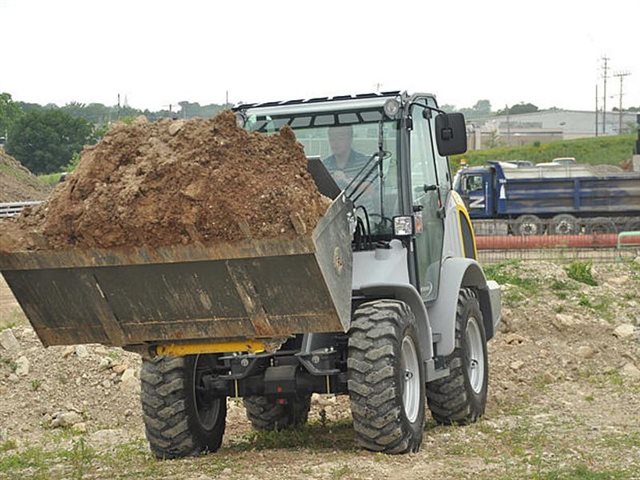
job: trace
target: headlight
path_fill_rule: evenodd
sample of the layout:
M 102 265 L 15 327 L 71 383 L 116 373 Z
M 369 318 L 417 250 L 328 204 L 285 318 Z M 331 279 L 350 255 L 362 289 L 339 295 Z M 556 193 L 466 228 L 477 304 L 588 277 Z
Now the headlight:
M 393 218 L 394 230 L 394 236 L 409 236 L 413 234 L 413 216 L 397 216 Z

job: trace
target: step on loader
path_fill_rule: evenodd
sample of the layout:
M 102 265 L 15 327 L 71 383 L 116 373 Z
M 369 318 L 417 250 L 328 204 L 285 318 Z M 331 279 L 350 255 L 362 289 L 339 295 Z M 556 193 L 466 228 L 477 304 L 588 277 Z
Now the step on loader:
M 487 280 L 478 262 L 472 225 L 461 198 L 451 188 L 452 178 L 447 157 L 467 150 L 464 116 L 440 111 L 432 94 L 386 93 L 240 105 L 234 108 L 238 123 L 248 130 L 270 134 L 288 124 L 309 156 L 309 171 L 322 193 L 334 200 L 314 230 L 295 238 L 249 239 L 226 244 L 102 250 L 19 252 L 0 254 L 0 269 L 44 345 L 95 343 L 123 347 L 143 355 L 141 397 L 147 438 L 157 458 L 173 458 L 217 451 L 224 435 L 227 397 L 242 397 L 251 424 L 260 431 L 302 427 L 308 418 L 311 394 L 349 394 L 357 442 L 368 450 L 395 454 L 418 451 L 422 441 L 427 407 L 438 424 L 474 423 L 485 411 L 489 368 L 486 342 L 493 337 L 500 319 L 500 286 Z

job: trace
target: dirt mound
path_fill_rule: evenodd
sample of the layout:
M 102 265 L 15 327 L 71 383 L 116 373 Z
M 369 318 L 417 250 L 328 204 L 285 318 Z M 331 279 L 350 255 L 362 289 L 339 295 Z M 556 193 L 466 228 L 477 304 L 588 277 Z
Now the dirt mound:
M 8 225 L 4 245 L 0 240 L 0 249 L 29 249 L 104 248 L 147 245 L 152 247 L 192 243 L 206 244 L 249 238 L 288 236 L 311 231 L 328 206 L 328 200 L 321 196 L 306 169 L 306 159 L 303 149 L 289 128 L 271 137 L 238 128 L 233 112 L 227 111 L 212 119 L 170 120 L 149 123 L 142 118 L 130 125 L 116 125 L 98 145 L 84 149 L 78 168 L 66 182 L 58 186 L 47 204 L 25 213 L 19 221 Z M 35 234 L 25 241 L 25 230 Z
M 50 188 L 42 183 L 26 168 L 15 159 L 6 153 L 0 147 L 0 203 L 9 202 L 16 202 L 34 200 L 44 200 L 50 192 Z

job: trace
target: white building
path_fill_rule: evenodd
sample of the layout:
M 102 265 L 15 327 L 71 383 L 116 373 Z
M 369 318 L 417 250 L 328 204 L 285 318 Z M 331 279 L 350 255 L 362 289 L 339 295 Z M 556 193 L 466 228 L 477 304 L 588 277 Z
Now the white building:
M 523 114 L 494 116 L 477 123 L 472 122 L 470 129 L 469 144 L 471 148 L 478 149 L 488 148 L 496 143 L 503 145 L 519 145 L 530 144 L 536 141 L 545 142 L 557 140 L 591 137 L 596 136 L 596 113 L 592 111 L 558 110 L 545 110 L 536 112 Z M 632 133 L 637 126 L 637 118 L 639 114 L 634 112 L 626 112 L 621 115 L 617 112 L 607 112 L 605 118 L 606 128 L 603 133 L 603 113 L 598 111 L 597 120 L 598 135 L 617 135 L 621 133 Z

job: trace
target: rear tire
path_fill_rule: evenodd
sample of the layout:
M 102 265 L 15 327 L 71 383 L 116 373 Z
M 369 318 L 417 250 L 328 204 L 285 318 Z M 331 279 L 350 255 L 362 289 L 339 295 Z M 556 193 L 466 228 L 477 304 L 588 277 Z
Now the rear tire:
M 368 450 L 396 454 L 418 451 L 422 441 L 425 418 L 425 379 L 424 364 L 420 348 L 415 318 L 407 304 L 394 300 L 379 300 L 362 304 L 355 312 L 349 333 L 348 352 L 348 383 L 354 426 L 359 444 Z
M 285 404 L 279 404 L 276 399 L 263 396 L 244 397 L 243 401 L 246 411 L 247 417 L 251 422 L 254 429 L 264 431 L 277 431 L 287 429 L 294 429 L 303 426 L 307 421 L 311 403 L 311 395 L 305 395 L 291 399 Z
M 467 424 L 475 422 L 485 411 L 488 387 L 488 362 L 486 338 L 482 314 L 474 291 L 470 289 L 460 289 L 457 308 L 455 336 L 455 348 L 453 352 L 448 358 L 450 373 L 447 377 L 427 383 L 428 405 L 434 419 L 441 424 Z
M 141 396 L 146 434 L 151 450 L 158 459 L 170 459 L 196 455 L 208 452 L 215 452 L 220 448 L 225 428 L 226 410 L 226 397 L 212 398 L 206 396 L 202 383 L 202 374 L 211 371 L 211 366 L 215 364 L 215 355 L 191 355 L 183 357 L 157 357 L 151 360 L 144 360 L 141 373 Z

